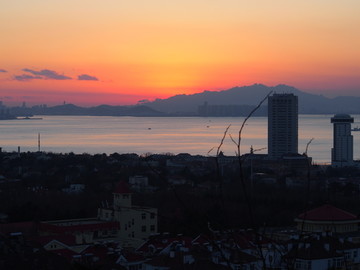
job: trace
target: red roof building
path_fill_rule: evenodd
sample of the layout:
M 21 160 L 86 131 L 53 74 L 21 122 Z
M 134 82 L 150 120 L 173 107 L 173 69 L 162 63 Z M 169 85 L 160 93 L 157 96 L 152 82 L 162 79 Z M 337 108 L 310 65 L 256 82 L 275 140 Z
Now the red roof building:
M 329 204 L 324 205 L 319 207 L 305 212 L 300 214 L 295 220 L 297 223 L 297 228 L 302 231 L 313 232 L 333 232 L 342 233 L 353 232 L 358 231 L 358 227 L 360 220 L 357 216 L 353 214 L 333 206 Z
M 127 183 L 123 181 L 120 181 L 116 186 L 114 192 L 112 193 L 121 194 L 130 194 L 133 192 L 131 192 Z
M 184 236 L 175 236 L 157 235 L 153 235 L 155 236 L 151 236 L 149 240 L 144 243 L 138 248 L 135 251 L 139 253 L 148 256 L 158 255 L 160 253 L 169 253 L 172 246 L 175 245 L 180 245 L 182 250 L 186 250 L 188 251 L 192 245 L 192 238 Z
M 91 244 L 95 242 L 100 241 L 116 238 L 120 227 L 119 223 L 114 221 L 102 221 L 97 219 L 91 218 L 93 219 L 83 219 L 61 220 L 42 222 L 40 223 L 39 230 L 40 236 L 54 236 L 71 235 L 75 237 L 75 241 L 77 245 L 86 244 Z

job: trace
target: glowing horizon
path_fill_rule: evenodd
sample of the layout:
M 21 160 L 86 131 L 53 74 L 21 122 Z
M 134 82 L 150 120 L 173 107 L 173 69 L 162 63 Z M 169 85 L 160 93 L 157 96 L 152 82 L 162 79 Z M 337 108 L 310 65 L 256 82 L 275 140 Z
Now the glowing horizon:
M 330 96 L 339 95 L 360 95 L 360 37 L 358 33 L 360 2 L 353 0 L 341 1 L 291 2 L 283 0 L 272 2 L 261 0 L 254 2 L 242 0 L 228 0 L 221 2 L 210 0 L 184 1 L 147 0 L 123 1 L 107 0 L 103 1 L 57 0 L 46 2 L 38 0 L 22 2 L 6 0 L 0 12 L 0 27 L 3 37 L 0 49 L 0 99 L 5 103 L 58 104 L 64 101 L 81 105 L 110 104 L 114 105 L 135 104 L 142 99 L 166 98 L 174 95 L 199 93 L 205 90 L 224 90 L 232 87 L 259 83 L 271 86 L 282 84 L 293 86 L 303 91 Z

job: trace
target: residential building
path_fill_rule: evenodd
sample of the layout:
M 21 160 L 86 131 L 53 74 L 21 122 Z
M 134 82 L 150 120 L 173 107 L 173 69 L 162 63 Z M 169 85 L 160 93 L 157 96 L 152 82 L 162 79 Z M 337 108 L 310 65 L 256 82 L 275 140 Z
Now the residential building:
M 134 247 L 138 246 L 151 235 L 157 233 L 157 209 L 148 207 L 138 206 L 132 205 L 132 193 L 125 182 L 120 182 L 117 186 L 113 194 L 113 205 L 103 207 L 98 209 L 98 217 L 100 220 L 113 221 L 119 222 L 120 228 L 118 236 L 125 246 L 130 246 Z
M 152 190 L 152 187 L 149 187 L 149 180 L 147 176 L 137 175 L 133 176 L 130 176 L 129 179 L 129 185 L 132 191 L 133 190 L 139 192 L 143 192 L 145 191 Z
M 140 175 L 137 175 L 129 177 L 129 184 L 133 187 L 139 188 L 143 187 L 147 187 L 149 182 L 148 177 Z
M 317 270 L 340 269 L 359 269 L 360 258 L 359 253 L 360 249 L 358 244 L 352 242 L 347 239 L 319 234 L 312 234 L 300 240 L 293 240 L 288 242 L 289 251 L 283 257 L 283 268 L 299 270 Z
M 44 236 L 53 237 L 53 239 L 62 238 L 65 236 L 73 238 L 74 245 L 78 245 L 79 246 L 92 244 L 98 242 L 110 240 L 116 238 L 119 229 L 119 225 L 117 222 L 109 221 L 103 221 L 93 218 L 87 219 L 72 219 L 66 220 L 44 221 L 39 224 L 39 235 Z
M 332 166 L 336 167 L 340 167 L 349 166 L 353 165 L 353 137 L 351 134 L 351 123 L 354 123 L 354 118 L 347 114 L 337 114 L 331 118 L 331 123 L 333 123 L 333 146 L 332 150 L 331 155 Z
M 66 188 L 62 189 L 63 192 L 71 194 L 76 194 L 84 192 L 85 188 L 85 184 L 70 184 L 70 186 Z
M 298 97 L 293 94 L 275 94 L 268 97 L 268 155 L 270 159 L 280 159 L 285 154 L 294 153 L 298 153 Z
M 125 252 L 123 249 L 123 251 L 119 258 L 117 259 L 116 263 L 124 267 L 124 269 L 129 270 L 139 270 L 143 269 L 142 265 L 146 262 L 146 258 L 141 255 L 135 253 L 129 252 Z
M 329 232 L 344 233 L 357 232 L 360 220 L 357 216 L 353 214 L 328 204 L 319 207 L 305 212 L 299 215 L 295 220 L 297 224 L 297 228 L 299 231 L 310 232 Z

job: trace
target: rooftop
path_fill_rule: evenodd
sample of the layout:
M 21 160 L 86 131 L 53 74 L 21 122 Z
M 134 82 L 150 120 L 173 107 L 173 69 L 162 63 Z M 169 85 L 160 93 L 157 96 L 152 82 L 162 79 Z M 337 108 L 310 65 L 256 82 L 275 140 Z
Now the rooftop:
M 344 119 L 348 119 L 353 118 L 348 114 L 337 114 L 332 118 L 340 119 L 338 118 Z
M 46 231 L 57 233 L 73 232 L 84 231 L 110 230 L 119 229 L 119 223 L 115 222 L 100 221 L 95 219 L 80 219 L 78 220 L 71 220 L 65 221 L 67 220 L 56 221 L 42 222 L 40 224 L 40 229 Z
M 335 114 L 337 115 L 333 115 L 335 116 L 331 118 L 331 121 L 332 123 L 337 122 L 341 122 L 352 123 L 354 122 L 354 118 L 352 117 L 348 114 Z
M 302 219 L 314 221 L 343 221 L 358 220 L 357 216 L 353 214 L 333 206 L 329 204 L 325 204 L 325 205 L 319 207 L 300 214 L 297 218 Z
M 123 194 L 128 194 L 132 193 L 129 188 L 127 183 L 123 181 L 120 181 L 115 188 L 114 193 Z

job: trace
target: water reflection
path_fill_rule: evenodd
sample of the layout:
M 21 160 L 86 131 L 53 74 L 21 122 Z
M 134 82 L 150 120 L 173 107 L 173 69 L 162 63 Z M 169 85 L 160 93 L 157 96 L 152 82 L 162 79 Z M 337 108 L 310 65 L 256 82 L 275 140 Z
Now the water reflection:
M 0 121 L 0 145 L 4 151 L 16 151 L 19 145 L 22 151 L 37 151 L 37 135 L 41 132 L 41 150 L 50 152 L 98 153 L 134 153 L 141 154 L 149 152 L 154 153 L 164 153 L 168 152 L 176 154 L 186 152 L 192 154 L 206 155 L 210 149 L 218 146 L 227 126 L 231 125 L 228 132 L 236 141 L 239 129 L 244 118 L 238 117 L 218 118 L 182 117 L 177 118 L 155 117 L 100 117 L 78 116 L 42 116 L 43 120 L 34 121 L 22 120 L 8 120 Z M 299 153 L 304 152 L 309 139 L 314 138 L 309 148 L 308 154 L 318 162 L 329 162 L 332 143 L 332 126 L 330 122 L 331 115 L 300 115 L 299 120 Z M 249 120 L 243 132 L 241 153 L 248 152 L 251 146 L 258 149 L 267 147 L 267 117 L 254 117 Z M 236 146 L 227 135 L 222 150 L 227 155 L 235 155 Z M 353 132 L 354 138 L 354 157 L 359 160 L 360 132 Z M 354 126 L 359 125 L 360 116 L 354 116 L 355 120 Z M 267 153 L 266 149 L 257 153 Z M 209 154 L 215 154 L 214 150 Z

